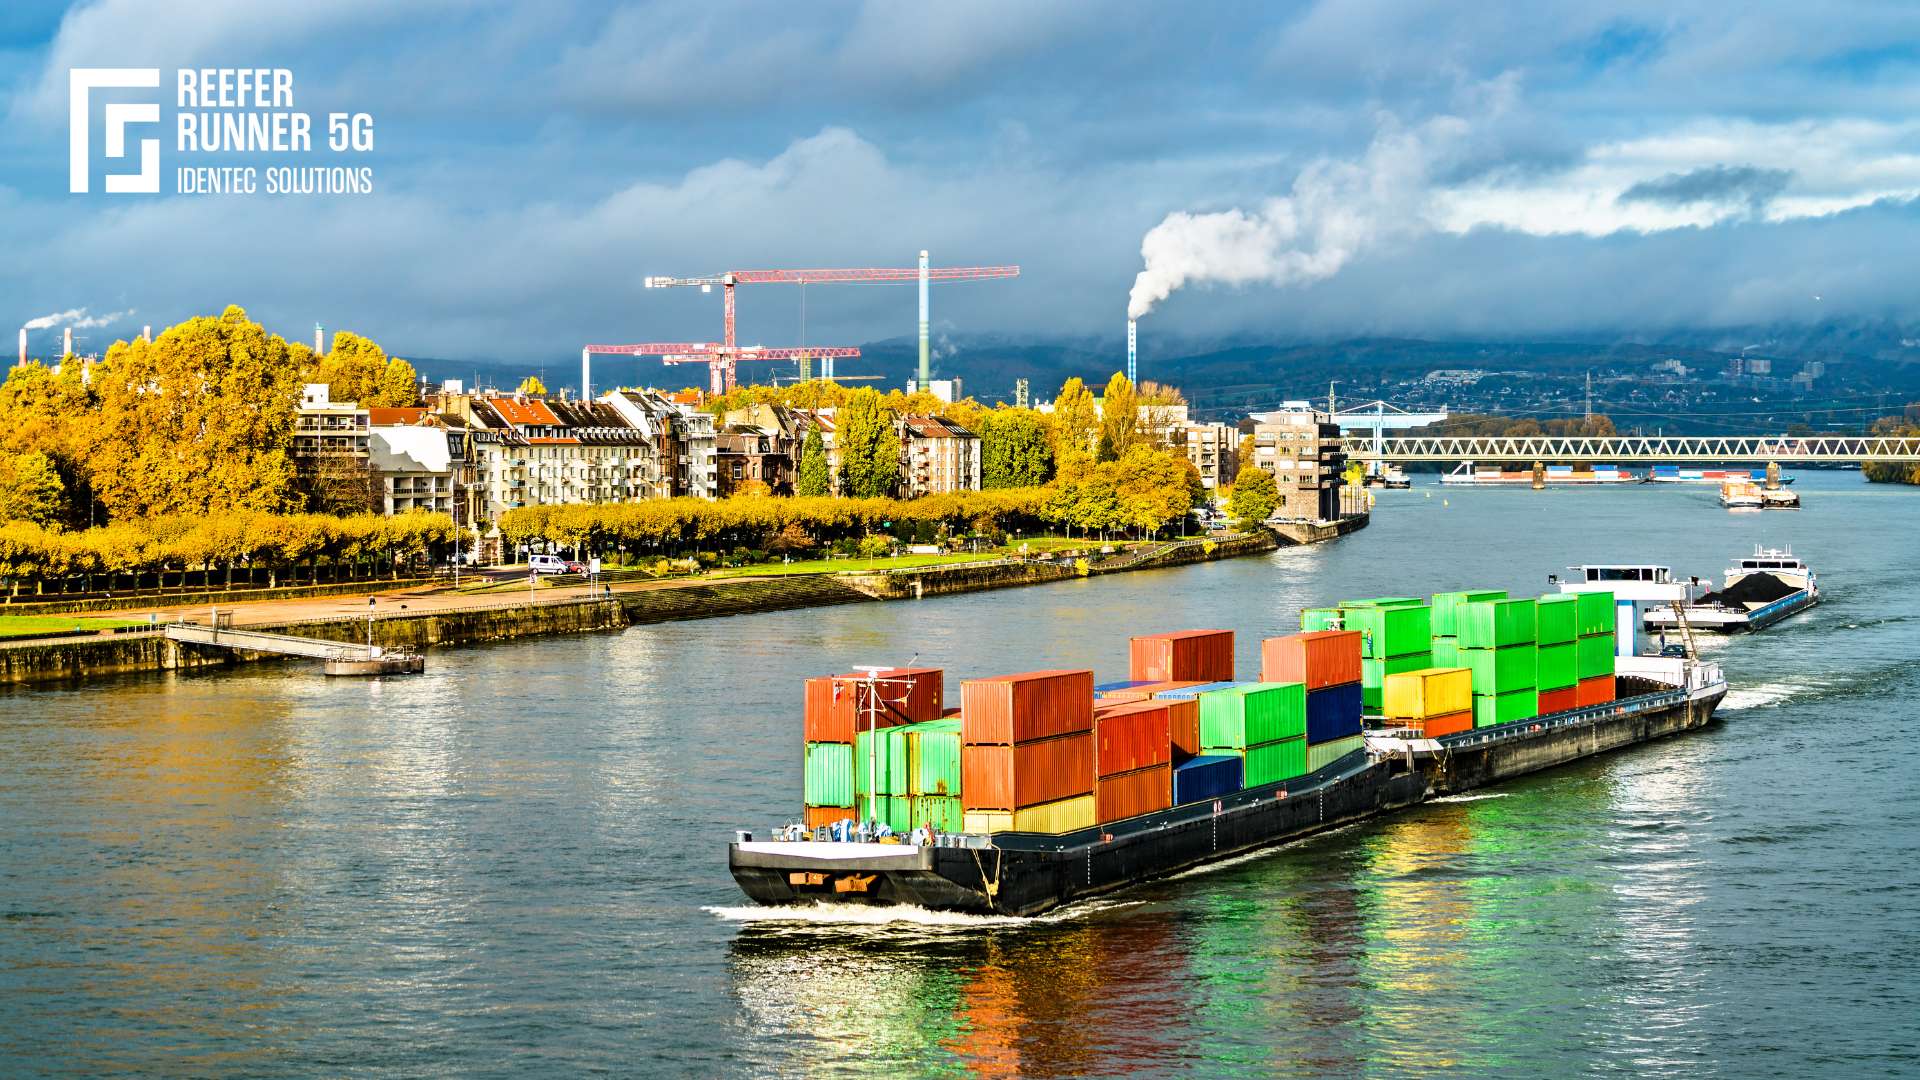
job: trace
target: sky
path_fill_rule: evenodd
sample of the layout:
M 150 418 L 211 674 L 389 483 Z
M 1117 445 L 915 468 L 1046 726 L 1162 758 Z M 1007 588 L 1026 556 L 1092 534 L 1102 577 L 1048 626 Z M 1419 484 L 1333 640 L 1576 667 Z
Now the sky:
M 1863 318 L 1920 321 L 1913 289 L 1920 251 L 1920 8 L 1909 4 L 1656 2 L 1024 3 L 440 3 L 103 0 L 70 5 L 0 5 L 0 323 L 36 324 L 35 353 L 71 324 L 85 349 L 237 302 L 278 333 L 310 339 L 314 324 L 362 332 L 402 355 L 562 363 L 586 343 L 717 339 L 720 295 L 640 288 L 643 277 L 771 267 L 910 266 L 925 247 L 936 265 L 1020 265 L 1019 279 L 936 286 L 935 333 L 1017 339 L 1120 337 L 1132 309 L 1143 338 L 1568 337 Z M 372 115 L 375 147 L 359 154 L 254 155 L 252 164 L 369 166 L 375 189 L 366 195 L 136 195 L 68 192 L 69 68 L 154 66 L 166 72 L 161 133 L 172 139 L 172 68 L 290 68 L 298 110 Z M 913 334 L 917 313 L 911 285 L 742 286 L 740 340 L 772 346 L 854 344 Z M 178 155 L 167 141 L 162 169 L 231 160 Z

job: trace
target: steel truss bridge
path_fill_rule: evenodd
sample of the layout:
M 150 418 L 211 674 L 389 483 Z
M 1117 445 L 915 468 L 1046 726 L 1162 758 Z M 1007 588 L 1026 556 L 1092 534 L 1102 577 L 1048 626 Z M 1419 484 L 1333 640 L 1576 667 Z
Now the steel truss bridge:
M 1723 463 L 1826 463 L 1920 461 L 1920 437 L 1828 436 L 1381 436 L 1343 436 L 1343 448 L 1350 459 L 1364 461 L 1501 462 L 1579 462 L 1613 464 L 1660 462 Z

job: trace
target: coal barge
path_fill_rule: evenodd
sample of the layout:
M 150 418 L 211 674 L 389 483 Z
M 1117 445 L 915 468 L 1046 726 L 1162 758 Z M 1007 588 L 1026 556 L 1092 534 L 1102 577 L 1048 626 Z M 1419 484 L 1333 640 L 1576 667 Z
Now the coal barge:
M 757 838 L 742 830 L 729 848 L 729 869 L 744 893 L 761 904 L 856 903 L 1017 916 L 1036 916 L 1059 906 L 1266 848 L 1409 806 L 1708 725 L 1727 690 L 1718 666 L 1694 658 L 1618 656 L 1613 700 L 1429 737 L 1419 730 L 1378 725 L 1367 731 L 1361 746 L 1310 773 L 1275 783 L 1252 785 L 1219 797 L 1055 834 L 1009 831 L 916 834 L 917 843 Z M 1633 625 L 1633 591 L 1670 588 L 1663 573 L 1656 588 L 1650 572 L 1639 584 L 1610 577 L 1604 587 L 1621 595 L 1620 624 Z M 1597 590 L 1603 570 L 1564 590 Z

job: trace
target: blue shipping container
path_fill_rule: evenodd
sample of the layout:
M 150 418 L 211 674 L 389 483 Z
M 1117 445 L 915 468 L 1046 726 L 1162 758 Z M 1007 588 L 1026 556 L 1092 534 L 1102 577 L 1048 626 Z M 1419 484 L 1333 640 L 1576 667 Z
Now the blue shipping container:
M 1306 697 L 1306 737 L 1309 744 L 1323 743 L 1362 733 L 1363 687 L 1359 682 L 1307 692 Z
M 1095 685 L 1094 690 L 1096 694 L 1104 692 L 1126 690 L 1145 685 L 1149 685 L 1150 681 L 1144 680 L 1134 680 L 1132 681 L 1118 681 Z
M 1180 805 L 1214 799 L 1239 791 L 1243 786 L 1244 759 L 1234 755 L 1198 756 L 1176 766 L 1173 771 L 1172 788 L 1173 804 Z
M 1223 681 L 1200 684 L 1200 685 L 1159 692 L 1154 695 L 1159 699 L 1194 699 L 1205 693 L 1232 688 L 1243 684 L 1233 681 Z

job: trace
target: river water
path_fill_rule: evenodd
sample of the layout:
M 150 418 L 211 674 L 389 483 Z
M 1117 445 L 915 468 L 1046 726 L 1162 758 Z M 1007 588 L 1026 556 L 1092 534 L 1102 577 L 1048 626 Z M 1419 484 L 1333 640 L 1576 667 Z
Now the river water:
M 1802 474 L 1802 512 L 1729 515 L 1707 489 L 1387 492 L 1371 529 L 1333 544 L 1230 562 L 962 597 L 728 618 L 432 654 L 425 677 L 360 683 L 289 664 L 0 694 L 0 1072 L 206 1076 L 837 1075 L 1684 1075 L 1885 1076 L 1920 1071 L 1920 822 L 1911 745 L 1920 734 L 1920 491 L 1867 486 L 1853 473 Z M 1581 561 L 1660 561 L 1708 577 L 1757 542 L 1790 544 L 1822 574 L 1826 603 L 1762 635 L 1715 646 L 1734 686 L 1716 727 L 1375 821 L 1030 922 L 892 912 L 852 920 L 747 907 L 723 867 L 728 830 L 785 821 L 800 800 L 798 694 L 803 676 L 912 657 L 962 675 L 1076 664 L 1122 679 L 1129 632 L 1213 625 L 1237 629 L 1243 670 L 1255 667 L 1259 637 L 1296 628 L 1298 608 L 1341 598 L 1482 586 L 1544 592 L 1547 574 Z

